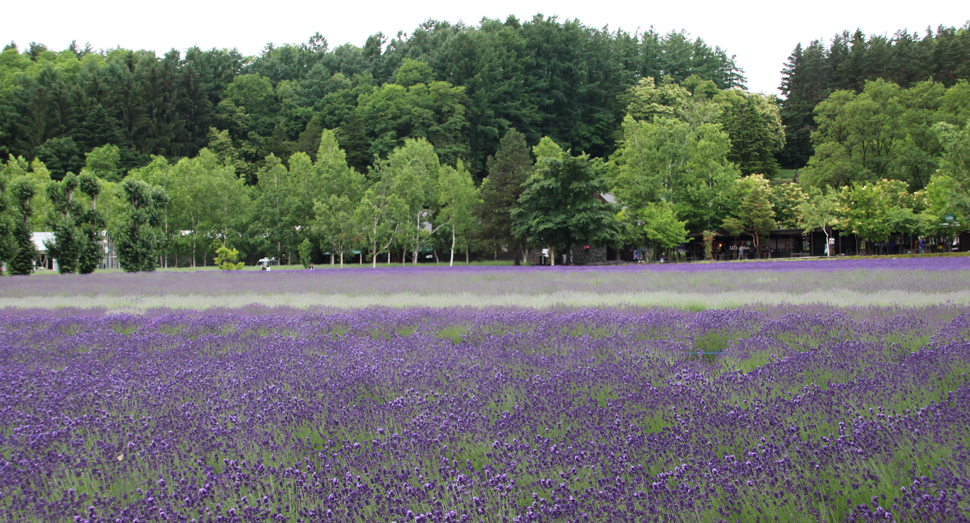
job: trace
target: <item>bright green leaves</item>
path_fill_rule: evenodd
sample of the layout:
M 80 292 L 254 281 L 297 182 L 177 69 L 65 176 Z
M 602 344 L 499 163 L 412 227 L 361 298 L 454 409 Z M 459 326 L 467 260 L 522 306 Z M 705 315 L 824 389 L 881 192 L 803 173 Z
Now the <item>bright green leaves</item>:
M 555 248 L 568 250 L 570 246 L 581 243 L 592 245 L 615 245 L 620 243 L 620 228 L 616 220 L 617 209 L 615 205 L 601 202 L 596 196 L 607 192 L 607 182 L 602 172 L 604 167 L 595 163 L 585 156 L 577 157 L 562 153 L 559 157 L 547 156 L 540 158 L 533 175 L 525 182 L 525 189 L 519 199 L 519 207 L 512 211 L 513 226 L 512 234 L 534 245 L 548 245 Z

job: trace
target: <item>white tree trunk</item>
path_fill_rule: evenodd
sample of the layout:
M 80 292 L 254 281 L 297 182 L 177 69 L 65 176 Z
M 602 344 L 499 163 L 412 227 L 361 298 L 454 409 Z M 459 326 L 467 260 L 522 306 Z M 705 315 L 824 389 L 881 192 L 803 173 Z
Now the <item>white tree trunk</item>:
M 450 262 L 449 266 L 453 266 L 454 262 L 455 243 L 456 237 L 455 232 L 455 228 L 456 227 L 452 226 L 452 240 L 450 258 Z

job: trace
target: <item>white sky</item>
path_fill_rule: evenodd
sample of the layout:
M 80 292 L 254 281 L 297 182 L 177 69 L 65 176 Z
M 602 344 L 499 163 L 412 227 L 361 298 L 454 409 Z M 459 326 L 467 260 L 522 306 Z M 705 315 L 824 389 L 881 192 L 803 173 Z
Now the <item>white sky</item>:
M 126 0 L 49 0 L 42 3 L 8 0 L 3 7 L 0 44 L 14 40 L 22 50 L 32 41 L 43 43 L 53 50 L 65 49 L 73 39 L 97 48 L 153 49 L 161 54 L 172 48 L 184 49 L 196 44 L 203 49 L 236 47 L 245 55 L 256 55 L 268 41 L 277 44 L 305 42 L 313 33 L 320 31 L 332 48 L 348 42 L 361 47 L 368 36 L 380 31 L 392 37 L 400 31 L 408 33 L 428 18 L 476 25 L 483 17 L 503 19 L 512 14 L 524 21 L 539 13 L 580 20 L 586 26 L 633 31 L 652 27 L 661 34 L 681 29 L 736 56 L 736 62 L 744 71 L 750 91 L 777 93 L 782 66 L 797 43 L 807 44 L 814 39 L 829 40 L 835 33 L 860 28 L 867 34 L 893 34 L 898 28 L 922 34 L 927 26 L 962 26 L 970 17 L 964 2 L 943 0 L 863 2 L 856 0 L 817 0 L 813 2 L 750 0 L 746 2 L 699 0 L 685 2 L 667 1 L 514 0 L 466 1 L 422 0 L 366 0 L 358 2 L 295 2 L 184 0 L 149 2 Z

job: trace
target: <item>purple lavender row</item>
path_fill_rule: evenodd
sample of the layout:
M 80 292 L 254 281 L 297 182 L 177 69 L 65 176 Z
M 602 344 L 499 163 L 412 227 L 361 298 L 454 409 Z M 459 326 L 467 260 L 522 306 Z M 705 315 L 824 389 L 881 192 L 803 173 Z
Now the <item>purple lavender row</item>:
M 244 311 L 172 312 L 107 316 L 88 311 L 14 311 L 0 318 L 0 521 L 324 521 L 341 522 L 776 521 L 969 521 L 970 416 L 970 311 L 945 305 L 918 310 L 787 306 L 758 311 L 581 310 L 566 313 L 523 310 L 372 309 L 328 314 L 254 307 Z

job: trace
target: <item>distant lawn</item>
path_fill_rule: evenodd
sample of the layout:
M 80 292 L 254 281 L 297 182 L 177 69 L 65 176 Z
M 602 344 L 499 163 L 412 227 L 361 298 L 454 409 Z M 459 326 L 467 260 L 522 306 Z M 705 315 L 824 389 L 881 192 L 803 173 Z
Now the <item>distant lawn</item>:
M 456 260 L 453 265 L 457 267 L 488 266 L 511 266 L 515 263 L 510 260 L 464 262 Z M 194 267 L 180 267 L 158 268 L 157 272 L 184 272 L 219 271 L 217 266 L 200 266 Z M 300 263 L 293 265 L 286 265 L 272 266 L 271 271 L 283 271 L 306 270 Z M 449 267 L 447 260 L 439 263 L 418 263 L 417 267 Z M 315 264 L 313 269 L 340 269 L 339 264 L 332 265 L 328 264 Z M 95 274 L 102 274 L 123 273 L 122 269 L 98 269 Z M 384 268 L 405 267 L 400 263 L 393 263 L 389 264 L 379 262 L 377 267 Z M 44 270 L 38 270 L 34 275 L 58 275 L 58 271 Z M 257 265 L 243 267 L 242 271 L 260 271 L 261 267 Z M 344 268 L 361 267 L 360 263 L 356 261 L 352 263 L 345 261 Z M 370 267 L 370 262 L 365 262 L 363 266 Z M 415 266 L 409 262 L 406 267 Z
M 772 181 L 779 181 L 777 182 L 785 181 L 789 182 L 793 180 L 797 170 L 791 169 L 792 170 L 782 169 L 772 178 Z

